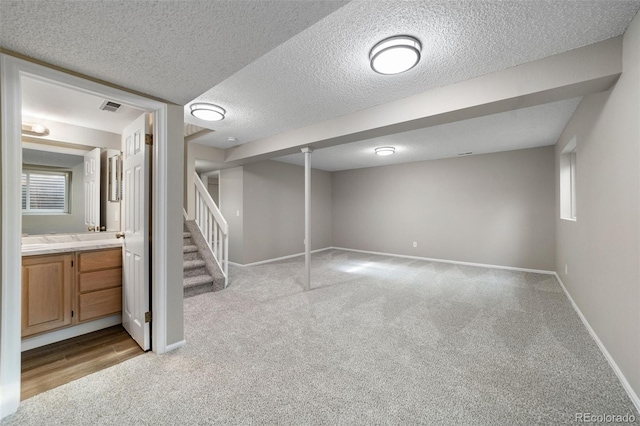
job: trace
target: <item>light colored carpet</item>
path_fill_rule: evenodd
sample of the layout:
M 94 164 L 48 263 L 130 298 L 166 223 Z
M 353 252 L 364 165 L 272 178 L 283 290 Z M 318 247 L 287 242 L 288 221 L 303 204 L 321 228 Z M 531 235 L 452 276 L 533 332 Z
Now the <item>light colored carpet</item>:
M 185 329 L 188 345 L 164 356 L 146 354 L 24 401 L 18 413 L 1 423 L 5 425 L 147 425 L 246 424 L 322 425 L 421 424 L 514 425 L 573 423 L 575 413 L 638 415 L 627 395 L 552 276 L 455 265 L 331 250 L 313 256 L 314 291 L 302 292 L 303 257 L 249 268 L 231 268 L 232 285 L 224 291 L 199 295 L 185 300 Z

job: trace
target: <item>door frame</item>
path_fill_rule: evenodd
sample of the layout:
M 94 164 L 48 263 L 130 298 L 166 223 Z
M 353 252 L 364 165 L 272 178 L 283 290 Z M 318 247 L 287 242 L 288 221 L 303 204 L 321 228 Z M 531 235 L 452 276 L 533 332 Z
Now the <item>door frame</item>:
M 218 181 L 218 201 L 217 206 L 221 211 L 221 202 L 220 204 L 221 199 L 220 195 L 221 193 L 220 178 L 220 170 L 213 170 L 215 171 L 211 171 L 200 174 L 203 182 L 208 191 L 208 177 L 212 177 L 213 176 L 217 177 Z
M 152 325 L 152 350 L 159 354 L 183 345 L 184 340 L 167 346 L 167 311 L 168 271 L 172 264 L 167 247 L 168 236 L 175 233 L 168 219 L 172 211 L 167 194 L 169 185 L 169 121 L 174 119 L 169 114 L 169 106 L 165 103 L 148 98 L 9 55 L 0 52 L 0 119 L 1 139 L 0 154 L 2 191 L 1 195 L 0 260 L 1 289 L 0 298 L 0 420 L 16 411 L 20 403 L 21 357 L 21 296 L 20 285 L 14 285 L 21 282 L 21 254 L 21 237 L 20 182 L 22 158 L 21 143 L 21 77 L 24 76 L 104 97 L 145 110 L 153 114 L 154 141 L 153 146 L 152 202 L 150 209 L 154 222 L 152 241 L 151 271 L 153 279 L 151 284 L 153 320 Z

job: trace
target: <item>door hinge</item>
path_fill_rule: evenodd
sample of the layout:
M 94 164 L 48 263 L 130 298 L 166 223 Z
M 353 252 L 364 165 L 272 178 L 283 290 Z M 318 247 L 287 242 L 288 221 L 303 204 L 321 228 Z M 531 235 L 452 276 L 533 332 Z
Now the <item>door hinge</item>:
M 72 319 L 74 316 L 74 312 L 72 309 L 71 314 Z
M 145 315 L 145 323 L 150 323 L 152 319 L 152 316 L 151 312 L 146 312 Z
M 145 134 L 145 144 L 148 145 L 153 145 L 153 136 L 150 134 Z
M 72 259 L 71 261 L 71 267 L 75 266 L 74 265 L 74 261 Z

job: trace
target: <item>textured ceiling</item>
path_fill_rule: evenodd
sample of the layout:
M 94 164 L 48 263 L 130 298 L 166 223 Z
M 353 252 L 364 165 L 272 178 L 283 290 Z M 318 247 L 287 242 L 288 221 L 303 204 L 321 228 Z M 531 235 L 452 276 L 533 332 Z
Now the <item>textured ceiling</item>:
M 316 150 L 312 153 L 311 160 L 313 168 L 329 171 L 335 171 L 452 157 L 472 151 L 474 155 L 488 153 L 545 146 L 554 144 L 578 105 L 581 98 L 577 98 L 457 122 L 433 127 Z M 276 160 L 304 166 L 304 158 L 302 153 L 277 158 Z M 373 149 L 381 146 L 392 146 L 396 148 L 396 153 L 390 156 L 377 156 Z
M 640 6 L 638 1 L 474 1 L 391 1 L 385 2 L 353 1 L 245 67 L 198 98 L 197 101 L 209 101 L 225 107 L 228 112 L 226 120 L 208 125 L 186 113 L 184 120 L 217 130 L 196 140 L 200 143 L 223 148 L 244 143 L 402 98 L 431 89 L 503 69 L 610 38 L 622 34 Z M 392 76 L 379 75 L 372 71 L 368 62 L 369 49 L 379 40 L 400 33 L 410 34 L 421 40 L 423 47 L 422 60 L 415 68 L 403 74 Z M 227 143 L 228 137 L 237 137 L 237 143 Z
M 0 46 L 43 61 L 183 105 L 225 79 L 243 67 L 343 5 L 344 1 L 260 1 L 186 0 L 73 1 L 69 0 L 23 1 L 0 0 Z
M 106 99 L 83 92 L 29 78 L 21 79 L 22 87 L 22 112 L 24 116 L 39 118 L 119 134 L 124 128 L 143 113 L 143 111 L 124 104 L 116 113 L 98 109 Z
M 591 0 L 569 1 L 543 0 L 372 1 L 283 1 L 133 0 L 129 1 L 19 0 L 0 0 L 0 47 L 183 105 L 196 100 L 217 103 L 228 111 L 225 121 L 207 124 L 185 113 L 186 122 L 216 131 L 195 138 L 195 142 L 225 148 L 348 114 L 449 84 L 497 71 L 620 35 L 640 8 L 640 0 Z M 412 70 L 394 77 L 375 74 L 368 65 L 368 52 L 377 41 L 394 34 L 409 34 L 421 39 L 423 60 Z M 509 149 L 550 142 L 551 132 L 534 142 L 528 132 L 514 132 Z M 554 131 L 562 127 L 568 118 L 556 111 L 557 117 L 540 114 L 536 125 L 529 116 L 527 126 L 533 130 L 549 126 L 545 120 L 564 117 L 564 123 L 554 120 Z M 507 134 L 514 129 L 514 116 L 507 115 L 497 121 L 505 128 L 492 127 L 495 135 Z M 490 148 L 491 138 L 475 138 L 475 153 Z M 451 132 L 464 132 L 464 123 L 441 126 Z M 379 157 L 371 157 L 366 164 L 358 160 L 350 168 L 378 164 Z M 426 129 L 414 142 L 427 140 L 437 129 Z M 318 166 L 322 155 L 320 150 L 313 156 Z M 496 126 L 488 116 L 486 126 Z M 228 142 L 229 137 L 237 137 L 237 142 Z M 388 161 L 400 158 L 400 151 Z

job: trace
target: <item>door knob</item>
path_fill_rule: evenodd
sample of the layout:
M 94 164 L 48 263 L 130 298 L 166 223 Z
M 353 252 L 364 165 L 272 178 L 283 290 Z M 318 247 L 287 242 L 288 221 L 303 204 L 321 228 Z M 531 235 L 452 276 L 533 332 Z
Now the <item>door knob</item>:
M 125 236 L 124 232 L 118 232 L 114 235 L 119 239 L 120 238 L 124 239 L 125 237 Z

